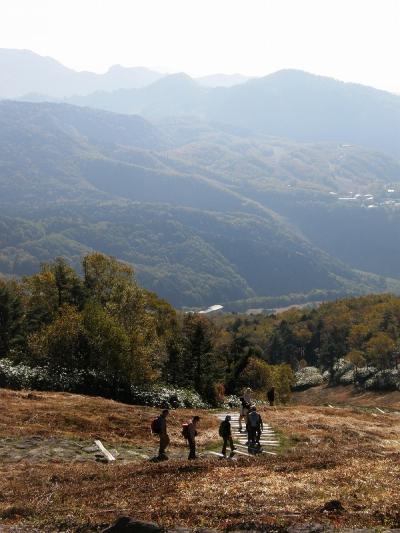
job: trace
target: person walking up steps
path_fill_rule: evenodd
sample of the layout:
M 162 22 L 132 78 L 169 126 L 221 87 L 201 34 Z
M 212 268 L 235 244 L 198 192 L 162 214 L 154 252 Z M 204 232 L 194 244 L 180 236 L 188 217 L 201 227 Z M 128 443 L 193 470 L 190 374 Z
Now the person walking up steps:
M 196 459 L 196 444 L 197 428 L 200 421 L 200 416 L 194 416 L 190 422 L 186 424 L 183 424 L 182 433 L 183 437 L 187 440 L 189 448 L 189 454 L 188 459 L 191 460 Z
M 256 410 L 256 406 L 254 404 L 250 409 L 247 419 L 248 439 L 249 446 L 256 444 L 260 447 L 260 441 L 261 433 L 263 430 L 263 424 L 261 416 Z
M 274 406 L 275 396 L 275 389 L 274 387 L 270 387 L 272 388 L 268 390 L 267 395 L 267 399 L 271 407 Z
M 247 420 L 247 416 L 249 412 L 251 404 L 251 389 L 247 388 L 244 393 L 242 397 L 240 399 L 241 403 L 239 421 L 239 430 L 241 433 L 242 429 L 242 419 Z
M 232 436 L 231 425 L 230 420 L 231 422 L 231 416 L 227 415 L 224 421 L 221 422 L 219 430 L 219 434 L 223 439 L 222 455 L 226 458 L 226 451 L 228 443 L 229 443 L 231 454 L 232 455 L 235 449 L 233 442 Z
M 153 434 L 159 434 L 159 449 L 158 460 L 167 460 L 166 450 L 169 445 L 170 441 L 167 431 L 167 417 L 169 414 L 169 409 L 164 409 L 161 413 L 158 418 L 154 419 L 151 425 L 151 430 Z

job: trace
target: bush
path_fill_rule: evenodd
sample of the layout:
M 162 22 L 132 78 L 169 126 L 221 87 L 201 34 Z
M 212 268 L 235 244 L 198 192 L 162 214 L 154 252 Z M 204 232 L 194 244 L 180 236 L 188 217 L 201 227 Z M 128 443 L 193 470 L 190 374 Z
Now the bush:
M 293 387 L 294 390 L 305 390 L 312 387 L 317 386 L 323 384 L 324 378 L 318 368 L 310 366 L 301 369 L 295 373 L 295 377 L 296 381 Z
M 99 395 L 141 405 L 165 407 L 207 408 L 208 406 L 202 399 L 199 394 L 189 389 L 177 388 L 169 386 L 156 385 L 145 387 L 133 385 L 127 387 L 123 384 L 115 386 L 107 375 L 98 371 L 92 371 L 57 369 L 50 369 L 46 367 L 31 367 L 21 363 L 16 365 L 8 359 L 0 359 L 0 386 L 18 390 L 23 389 L 30 389 L 48 391 L 59 391 L 92 395 Z
M 338 382 L 342 385 L 350 385 L 354 383 L 355 381 L 356 376 L 355 369 L 350 369 L 343 374 L 339 377 Z
M 365 381 L 364 385 L 366 389 L 371 390 L 380 390 L 391 391 L 400 390 L 400 374 L 399 370 L 385 370 L 379 371 L 371 377 Z
M 333 377 L 336 381 L 337 380 L 343 375 L 347 372 L 352 369 L 354 365 L 350 362 L 345 360 L 344 358 L 339 358 L 336 362 L 333 367 Z
M 173 408 L 181 407 L 190 408 L 205 408 L 209 407 L 202 399 L 198 393 L 189 389 L 177 388 L 170 386 L 155 385 L 147 388 L 143 388 L 138 386 L 131 386 L 131 403 L 142 405 L 154 406 L 168 408 L 172 407 Z
M 357 376 L 356 380 L 360 383 L 364 383 L 366 380 L 374 375 L 379 371 L 376 367 L 369 366 L 371 367 L 364 367 L 358 368 L 357 372 Z

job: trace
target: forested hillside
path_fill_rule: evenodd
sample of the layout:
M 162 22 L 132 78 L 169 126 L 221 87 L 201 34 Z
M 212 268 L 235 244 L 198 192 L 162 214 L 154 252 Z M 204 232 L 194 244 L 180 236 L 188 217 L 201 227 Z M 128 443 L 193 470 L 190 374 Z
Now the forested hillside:
M 321 299 L 372 291 L 398 290 L 398 281 L 380 277 L 400 278 L 396 226 L 399 212 L 395 205 L 385 205 L 388 183 L 397 186 L 400 166 L 395 159 L 360 148 L 328 144 L 302 144 L 263 137 L 253 137 L 216 124 L 176 119 L 153 125 L 141 118 L 58 104 L 40 104 L 1 102 L 0 107 L 0 180 L 1 232 L 0 272 L 8 276 L 34 274 L 42 263 L 63 255 L 76 268 L 85 253 L 95 250 L 114 255 L 134 265 L 140 282 L 178 306 L 197 306 L 274 296 L 281 297 L 318 291 Z M 354 232 L 354 246 L 340 242 L 340 235 L 348 231 L 343 214 L 345 207 L 338 197 L 350 187 L 376 196 L 383 205 L 373 210 L 367 208 L 370 198 L 347 207 L 352 226 L 373 224 L 379 216 L 381 224 L 368 233 L 368 243 L 359 254 L 361 245 Z M 385 261 L 377 261 L 376 246 L 385 254 Z M 329 243 L 324 235 L 332 233 Z
M 400 150 L 400 96 L 361 85 L 346 83 L 296 70 L 284 70 L 228 88 L 204 88 L 184 74 L 175 74 L 161 79 L 146 88 L 129 90 L 123 89 L 111 92 L 97 92 L 91 95 L 69 98 L 69 103 L 123 113 L 138 113 L 151 119 L 184 115 L 222 123 L 254 132 L 306 142 L 328 142 L 351 143 L 382 151 L 397 156 Z
M 207 402 L 215 404 L 222 400 L 225 391 L 235 393 L 262 373 L 260 388 L 270 386 L 273 376 L 282 401 L 288 400 L 293 375 L 289 365 L 276 365 L 272 367 L 260 358 L 255 348 L 248 344 L 245 352 L 237 354 L 236 339 L 201 314 L 179 314 L 165 301 L 140 287 L 135 280 L 132 269 L 126 264 L 99 253 L 93 253 L 85 256 L 82 262 L 83 275 L 79 276 L 62 258 L 43 266 L 39 272 L 18 282 L 0 280 L 0 386 L 54 390 L 66 390 L 91 394 L 99 394 L 128 401 L 161 401 L 159 395 L 155 399 L 151 396 L 152 386 L 159 385 L 188 389 L 185 397 L 183 391 L 177 391 L 176 402 Z M 199 396 L 190 396 L 190 390 Z
M 210 319 L 199 313 L 178 313 L 169 303 L 139 286 L 132 270 L 127 264 L 98 253 L 84 256 L 81 276 L 61 258 L 42 266 L 40 271 L 20 281 L 0 281 L 0 386 L 49 390 L 63 390 L 108 396 L 126 401 L 157 403 L 173 401 L 200 405 L 204 401 L 215 405 L 222 401 L 225 394 L 236 394 L 249 385 L 263 399 L 267 388 L 275 387 L 279 401 L 285 402 L 290 399 L 291 388 L 296 384 L 294 372 L 311 367 L 320 372 L 319 377 L 332 383 L 345 372 L 352 383 L 358 381 L 369 388 L 396 390 L 400 388 L 397 368 L 400 355 L 400 298 L 389 295 L 376 295 L 338 301 L 322 305 L 317 309 L 290 310 L 279 315 L 217 315 Z

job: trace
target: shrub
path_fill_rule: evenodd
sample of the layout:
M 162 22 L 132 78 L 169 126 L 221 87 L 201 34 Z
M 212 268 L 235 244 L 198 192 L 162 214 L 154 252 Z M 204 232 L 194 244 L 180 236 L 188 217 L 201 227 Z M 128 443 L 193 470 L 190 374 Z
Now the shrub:
M 400 374 L 399 370 L 385 370 L 379 371 L 371 377 L 366 380 L 364 385 L 366 389 L 373 390 L 385 390 L 389 391 L 400 390 Z
M 8 359 L 0 359 L 0 386 L 15 389 L 28 389 L 69 392 L 110 397 L 130 403 L 161 407 L 175 407 L 204 408 L 208 407 L 199 394 L 189 389 L 158 385 L 143 387 L 132 385 L 127 388 L 125 384 L 121 384 L 119 389 L 110 383 L 109 376 L 99 371 L 90 371 L 63 369 L 50 369 L 46 367 L 30 367 L 24 364 L 14 364 Z
M 172 407 L 175 408 L 179 407 L 194 408 L 205 408 L 209 407 L 202 399 L 198 393 L 190 389 L 176 388 L 171 386 L 155 385 L 150 387 L 145 388 L 137 386 L 131 386 L 131 403 L 142 405 L 154 406 L 168 408 Z
M 294 390 L 305 390 L 312 387 L 317 386 L 323 384 L 324 378 L 318 368 L 314 367 L 306 367 L 301 369 L 295 373 L 295 377 L 296 381 L 293 387 Z
M 339 377 L 338 382 L 342 385 L 350 385 L 354 383 L 356 379 L 356 373 L 355 369 L 350 369 L 343 374 Z

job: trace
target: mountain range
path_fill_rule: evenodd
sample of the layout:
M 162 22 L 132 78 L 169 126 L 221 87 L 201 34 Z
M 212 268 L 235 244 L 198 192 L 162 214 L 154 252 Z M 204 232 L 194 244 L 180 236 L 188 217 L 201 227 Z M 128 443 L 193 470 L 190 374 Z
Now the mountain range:
M 149 85 L 165 76 L 165 74 L 157 71 L 142 67 L 127 68 L 120 65 L 113 65 L 104 75 L 86 71 L 80 72 L 66 67 L 57 61 L 49 57 L 43 57 L 29 50 L 7 49 L 0 49 L 0 99 L 13 99 L 30 95 L 31 98 L 61 98 L 76 95 L 84 95 L 99 91 L 112 91 L 118 89 L 140 88 Z M 201 85 L 215 87 L 220 86 L 227 87 L 246 81 L 251 78 L 238 74 L 229 75 L 223 74 L 216 74 L 198 78 L 197 82 Z
M 302 299 L 323 299 L 369 291 L 400 290 L 399 209 L 395 199 L 400 186 L 400 164 L 398 158 L 366 147 L 322 140 L 307 142 L 270 136 L 233 124 L 175 113 L 181 99 L 175 98 L 174 117 L 160 117 L 153 123 L 142 117 L 60 103 L 0 102 L 0 272 L 7 276 L 31 274 L 42 263 L 62 254 L 75 266 L 86 251 L 101 250 L 133 264 L 140 282 L 178 306 L 195 306 L 242 301 L 244 306 L 271 298 L 284 302 Z M 173 86 L 163 96 L 172 100 L 176 78 L 167 77 L 148 88 L 158 93 L 157 83 Z M 197 92 L 199 86 L 191 80 L 184 80 Z
M 109 92 L 99 91 L 87 96 L 77 96 L 66 99 L 68 103 L 123 113 L 139 114 L 151 120 L 157 120 L 174 116 L 184 116 L 233 126 L 244 132 L 292 139 L 302 142 L 314 142 L 323 141 L 356 144 L 397 156 L 400 152 L 400 96 L 360 85 L 351 84 L 294 70 L 283 70 L 270 75 L 230 87 L 206 88 L 201 86 L 185 74 L 177 74 L 165 77 L 144 88 L 136 89 L 122 89 Z

